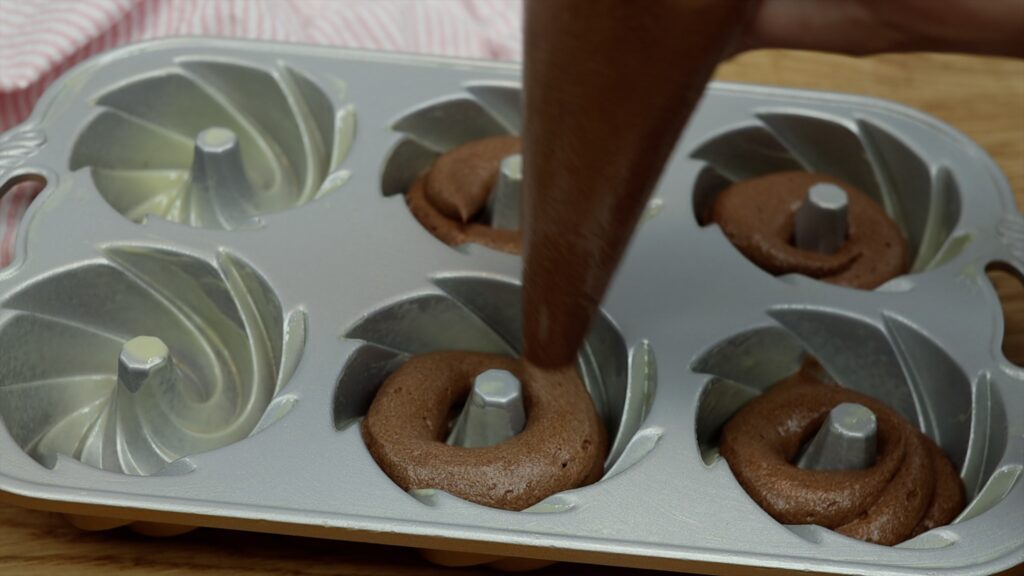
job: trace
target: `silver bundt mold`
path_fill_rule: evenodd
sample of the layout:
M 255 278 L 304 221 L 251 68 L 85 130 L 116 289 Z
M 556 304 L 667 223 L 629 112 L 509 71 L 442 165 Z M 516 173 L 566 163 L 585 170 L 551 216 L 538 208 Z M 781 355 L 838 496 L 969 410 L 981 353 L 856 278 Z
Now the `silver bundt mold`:
M 379 385 L 410 356 L 436 351 L 461 350 L 512 356 L 521 355 L 521 289 L 517 284 L 486 276 L 445 275 L 432 278 L 440 292 L 418 295 L 392 302 L 362 318 L 345 332 L 345 337 L 364 343 L 352 355 L 343 369 L 334 398 L 334 424 L 340 430 L 352 425 L 364 415 Z M 608 432 L 609 450 L 605 464 L 606 474 L 615 474 L 636 463 L 653 448 L 660 434 L 656 429 L 640 429 L 654 399 L 657 385 L 655 354 L 649 342 L 641 341 L 629 347 L 608 317 L 601 314 L 594 322 L 577 360 L 577 369 Z M 546 499 L 531 510 L 562 511 L 569 507 L 551 506 Z M 428 498 L 421 498 L 426 504 L 436 501 L 437 491 L 427 490 Z M 653 438 L 650 442 L 636 441 L 637 438 Z M 416 490 L 414 496 L 421 497 L 425 491 Z
M 974 517 L 997 505 L 1007 495 L 1006 483 L 1015 484 L 1021 472 L 1021 466 L 1000 466 L 1012 435 L 1008 432 L 1006 407 L 987 374 L 979 374 L 972 380 L 938 344 L 912 324 L 894 314 L 882 314 L 882 328 L 855 316 L 824 308 L 780 307 L 767 311 L 777 324 L 744 331 L 714 345 L 694 362 L 693 370 L 713 376 L 700 395 L 695 426 L 700 456 L 707 467 L 722 466 L 717 450 L 717 439 L 722 427 L 744 404 L 775 383 L 795 373 L 808 358 L 815 358 L 834 382 L 885 402 L 937 443 L 959 471 L 967 493 L 968 506 L 955 522 Z M 794 532 L 817 540 L 822 528 L 814 526 L 796 526 Z M 950 536 L 947 531 L 930 537 L 933 545 Z
M 701 223 L 705 223 L 717 193 L 733 183 L 777 172 L 797 170 L 827 174 L 847 182 L 868 195 L 898 224 L 908 241 L 911 263 L 909 274 L 927 271 L 952 258 L 970 242 L 971 234 L 952 234 L 961 214 L 962 189 L 953 172 L 942 162 L 931 164 L 913 146 L 881 124 L 865 118 L 851 118 L 784 109 L 767 109 L 756 111 L 753 121 L 724 131 L 706 140 L 692 151 L 693 158 L 707 163 L 698 176 L 693 198 L 694 211 Z
M 267 283 L 244 262 L 227 252 L 219 253 L 214 264 L 167 250 L 128 246 L 104 248 L 102 260 L 82 263 L 38 280 L 0 301 L 0 344 L 7 360 L 0 364 L 0 416 L 14 441 L 37 461 L 52 466 L 59 453 L 104 470 L 141 475 L 154 474 L 178 459 L 231 444 L 251 435 L 278 393 L 285 387 L 302 352 L 305 320 L 301 310 L 286 315 Z

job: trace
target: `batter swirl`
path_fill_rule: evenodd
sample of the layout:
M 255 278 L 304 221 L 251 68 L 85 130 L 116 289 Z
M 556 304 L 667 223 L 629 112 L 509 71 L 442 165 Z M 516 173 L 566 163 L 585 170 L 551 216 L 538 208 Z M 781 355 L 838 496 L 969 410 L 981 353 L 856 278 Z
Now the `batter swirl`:
M 910 265 L 907 244 L 900 230 L 879 205 L 865 194 L 848 184 L 827 175 L 798 171 L 775 173 L 737 183 L 719 194 L 712 208 L 711 219 L 718 224 L 729 239 L 747 258 L 766 271 L 773 274 L 798 273 L 835 284 L 864 289 L 872 289 L 892 278 L 905 273 Z M 848 237 L 842 247 L 835 254 L 824 254 L 798 248 L 793 245 L 794 218 L 810 187 L 822 183 L 836 184 L 848 194 Z
M 595 482 L 601 477 L 607 449 L 606 433 L 592 402 L 573 366 L 545 371 L 511 357 L 471 352 L 452 351 L 423 354 L 409 359 L 382 384 L 362 424 L 363 435 L 369 450 L 384 472 L 404 490 L 436 488 L 481 505 L 510 510 L 522 510 L 553 494 Z M 489 369 L 502 369 L 511 372 L 522 382 L 527 419 L 525 429 L 509 440 L 481 449 L 445 445 L 450 410 L 469 395 L 475 376 Z
M 405 195 L 410 210 L 416 219 L 437 238 L 449 245 L 456 246 L 470 242 L 481 244 L 502 251 L 517 254 L 521 252 L 521 234 L 519 230 L 496 229 L 479 220 L 498 175 L 501 162 L 505 157 L 520 153 L 520 139 L 513 136 L 499 136 L 472 141 L 456 148 L 439 157 L 429 171 L 415 180 Z
M 864 541 L 892 546 L 930 529 L 951 522 L 965 506 L 964 489 L 955 468 L 938 446 L 881 402 L 851 390 L 821 382 L 806 365 L 799 373 L 778 383 L 742 408 L 726 425 L 721 435 L 720 450 L 740 484 L 754 500 L 774 518 L 783 524 L 816 524 Z M 831 409 L 843 402 L 855 402 L 873 410 L 877 421 L 877 456 L 874 465 L 862 470 L 803 470 L 792 464 L 801 447 L 813 437 Z

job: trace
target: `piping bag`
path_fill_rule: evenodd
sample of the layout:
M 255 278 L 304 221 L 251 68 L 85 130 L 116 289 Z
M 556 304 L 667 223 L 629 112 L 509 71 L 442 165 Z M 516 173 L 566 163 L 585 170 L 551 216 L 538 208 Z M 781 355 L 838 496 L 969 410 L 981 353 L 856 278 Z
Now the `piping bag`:
M 526 360 L 544 369 L 572 365 L 595 313 L 664 166 L 718 61 L 727 53 L 751 11 L 749 0 L 527 0 L 525 15 L 523 170 L 524 297 L 524 353 Z

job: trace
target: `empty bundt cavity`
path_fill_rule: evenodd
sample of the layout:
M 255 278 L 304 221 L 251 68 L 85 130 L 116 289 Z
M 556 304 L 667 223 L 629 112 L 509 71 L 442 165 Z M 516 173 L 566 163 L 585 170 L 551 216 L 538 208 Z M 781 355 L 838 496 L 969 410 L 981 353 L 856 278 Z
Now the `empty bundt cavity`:
M 403 489 L 415 493 L 437 489 L 486 506 L 515 510 L 530 508 L 556 493 L 592 483 L 614 467 L 616 472 L 641 459 L 656 442 L 631 442 L 638 434 L 654 397 L 656 373 L 652 348 L 644 341 L 630 349 L 607 316 L 596 318 L 574 369 L 542 371 L 517 359 L 521 349 L 520 286 L 490 277 L 458 275 L 433 279 L 440 292 L 413 296 L 370 313 L 345 332 L 345 337 L 364 342 L 345 363 L 334 397 L 334 420 L 339 431 L 362 419 L 361 433 L 378 465 Z
M 425 104 L 403 115 L 391 127 L 403 136 L 388 155 L 382 175 L 382 189 L 386 196 L 404 194 L 410 211 L 421 225 L 441 241 L 453 247 L 475 242 L 504 252 L 519 253 L 521 247 L 519 227 L 521 174 L 520 139 L 516 136 L 520 128 L 520 91 L 517 86 L 501 84 L 472 84 L 466 87 L 470 95 L 458 95 Z
M 352 105 L 343 105 L 343 85 L 339 83 L 328 88 L 303 73 L 283 65 L 273 68 L 259 68 L 235 62 L 204 60 L 182 60 L 173 66 L 133 79 L 96 96 L 98 110 L 75 141 L 70 161 L 70 169 L 88 168 L 101 195 L 117 211 L 137 223 L 149 215 L 195 227 L 231 229 L 250 224 L 260 216 L 304 204 L 335 190 L 347 180 L 348 172 L 341 168 L 354 139 L 355 115 Z
M 901 274 L 925 271 L 950 260 L 966 246 L 971 236 L 953 233 L 961 213 L 961 191 L 949 168 L 942 166 L 932 171 L 919 153 L 894 134 L 868 120 L 850 121 L 819 115 L 767 111 L 756 114 L 758 122 L 715 135 L 695 149 L 691 156 L 707 164 L 697 176 L 693 197 L 694 214 L 701 225 L 717 224 L 740 251 L 757 265 L 773 275 L 797 273 L 838 284 L 869 289 Z
M 46 185 L 46 180 L 40 176 L 28 174 L 15 177 L 11 179 L 0 188 L 0 271 L 14 260 L 18 233 L 26 211 Z
M 103 257 L 33 280 L 0 302 L 0 346 L 11 361 L 0 362 L 0 418 L 14 440 L 35 460 L 50 466 L 60 454 L 101 469 L 135 475 L 151 475 L 183 457 L 232 444 L 282 418 L 295 401 L 287 396 L 276 397 L 289 380 L 304 347 L 305 317 L 300 311 L 285 314 L 273 290 L 262 277 L 239 258 L 222 251 L 213 263 L 179 252 L 149 247 L 117 246 L 104 249 Z
M 989 488 L 1007 446 L 1006 413 L 996 388 L 984 374 L 973 383 L 948 353 L 917 327 L 895 315 L 884 314 L 882 326 L 835 310 L 781 307 L 768 311 L 778 324 L 756 328 L 727 339 L 700 355 L 691 369 L 711 376 L 701 393 L 696 416 L 696 437 L 704 465 L 715 466 L 723 455 L 741 487 L 775 519 L 786 525 L 817 524 L 863 540 L 892 545 L 954 520 L 965 506 L 975 515 L 995 505 L 1005 494 Z

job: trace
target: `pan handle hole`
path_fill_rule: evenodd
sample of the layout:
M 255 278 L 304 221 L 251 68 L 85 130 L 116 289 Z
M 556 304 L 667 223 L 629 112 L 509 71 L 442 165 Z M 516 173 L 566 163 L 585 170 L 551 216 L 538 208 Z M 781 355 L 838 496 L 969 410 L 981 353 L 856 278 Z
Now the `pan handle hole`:
M 16 176 L 5 183 L 0 188 L 0 269 L 4 268 L 14 261 L 17 236 L 25 214 L 30 206 L 46 186 L 47 182 L 42 176 L 34 174 L 24 174 Z
M 993 262 L 986 267 L 986 273 L 999 298 L 1002 308 L 1004 321 L 1003 325 L 1002 350 L 1004 356 L 1011 363 L 1019 367 L 1024 367 L 1024 274 L 1015 268 L 1003 262 Z

